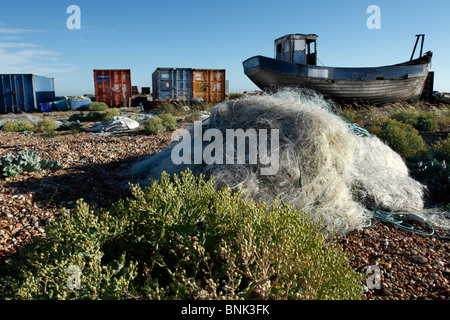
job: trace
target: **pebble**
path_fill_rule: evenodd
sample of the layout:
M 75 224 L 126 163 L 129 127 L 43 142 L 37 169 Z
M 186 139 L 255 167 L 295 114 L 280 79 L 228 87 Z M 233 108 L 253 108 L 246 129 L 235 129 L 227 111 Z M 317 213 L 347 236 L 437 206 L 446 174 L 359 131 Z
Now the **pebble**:
M 423 264 L 427 263 L 428 259 L 425 257 L 418 255 L 412 255 L 410 258 L 410 262 L 417 264 Z
M 0 179 L 0 243 L 0 264 L 2 259 L 13 253 L 25 241 L 34 236 L 45 236 L 45 231 L 42 227 L 54 220 L 60 215 L 61 209 L 73 207 L 78 199 L 83 198 L 86 202 L 91 203 L 104 207 L 116 201 L 124 195 L 128 189 L 129 177 L 122 175 L 131 162 L 141 160 L 150 155 L 160 151 L 170 144 L 171 131 L 157 136 L 148 136 L 138 132 L 130 132 L 123 134 L 116 134 L 109 137 L 94 137 L 91 133 L 83 132 L 76 134 L 63 134 L 48 138 L 44 138 L 39 135 L 27 136 L 17 133 L 7 133 L 0 130 L 0 139 L 2 147 L 0 151 L 0 157 L 10 153 L 15 154 L 21 150 L 37 152 L 43 157 L 59 161 L 64 168 L 55 172 L 48 170 L 20 175 L 11 179 Z M 87 160 L 98 165 L 89 167 L 80 167 L 80 162 Z M 70 117 L 70 112 L 61 112 L 62 119 Z M 121 165 L 126 163 L 127 167 Z
M 436 260 L 436 264 L 442 267 L 445 265 L 441 260 Z
M 127 180 L 117 174 L 127 169 L 122 167 L 120 161 L 125 160 L 129 163 L 131 158 L 142 158 L 161 150 L 170 143 L 170 132 L 159 136 L 127 135 L 112 135 L 108 137 L 95 137 L 91 134 L 83 132 L 75 135 L 65 135 L 44 139 L 37 135 L 25 137 L 19 134 L 4 133 L 0 131 L 0 140 L 4 148 L 0 148 L 0 157 L 10 152 L 16 152 L 20 149 L 37 151 L 52 159 L 59 160 L 63 165 L 63 169 L 56 172 L 47 171 L 14 178 L 14 183 L 7 183 L 0 178 L 0 259 L 13 252 L 27 239 L 32 236 L 45 236 L 45 231 L 42 227 L 47 220 L 55 220 L 63 207 L 73 205 L 77 199 L 82 198 L 90 202 L 108 203 L 123 195 L 124 187 L 128 186 Z M 364 285 L 365 299 L 376 300 L 445 299 L 450 300 L 449 278 L 450 242 L 431 237 L 423 237 L 399 230 L 391 225 L 374 221 L 370 227 L 355 231 L 342 237 L 342 244 L 352 257 L 348 264 L 357 269 L 377 263 L 381 267 L 382 290 L 370 290 Z M 91 159 L 95 166 L 79 167 L 80 160 L 86 159 L 87 154 L 92 155 Z M 58 191 L 51 187 L 58 185 Z M 12 230 L 16 231 L 15 235 L 10 234 Z M 52 196 L 52 202 L 47 201 Z M 115 165 L 109 164 L 118 161 Z

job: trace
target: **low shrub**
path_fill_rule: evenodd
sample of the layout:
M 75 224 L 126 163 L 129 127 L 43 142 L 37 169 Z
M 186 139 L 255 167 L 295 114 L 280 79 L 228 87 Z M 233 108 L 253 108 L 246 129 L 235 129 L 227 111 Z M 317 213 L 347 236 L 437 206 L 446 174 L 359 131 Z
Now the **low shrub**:
M 176 113 L 176 106 L 170 102 L 164 101 L 159 104 L 157 110 L 155 111 L 159 114 L 163 114 L 167 113 L 174 114 Z
M 62 122 L 60 126 L 58 127 L 58 131 L 70 131 L 79 132 L 84 127 L 82 123 L 78 120 L 74 121 L 60 121 Z
M 157 117 L 161 118 L 162 122 L 162 124 L 165 128 L 166 130 L 171 131 L 175 130 L 177 121 L 175 117 L 168 113 L 164 114 L 161 114 Z
M 439 127 L 438 122 L 435 116 L 431 114 L 427 114 L 429 115 L 419 115 L 417 119 L 417 124 L 415 128 L 420 131 L 434 131 L 438 129 Z
M 149 135 L 157 135 L 162 133 L 166 131 L 166 130 L 163 124 L 163 120 L 158 116 L 150 119 L 150 120 L 145 126 L 145 132 Z
M 377 126 L 368 127 L 368 129 L 371 133 L 376 135 L 388 144 L 392 149 L 398 153 L 405 159 L 418 155 L 424 154 L 428 151 L 428 147 L 416 129 L 410 125 L 391 119 L 385 119 Z
M 450 168 L 448 165 L 450 162 L 450 155 L 437 151 L 430 152 L 423 156 L 417 156 L 409 159 L 407 163 L 412 176 L 427 187 L 430 198 L 437 203 L 446 204 L 450 203 L 449 197 L 450 191 Z
M 108 109 L 104 115 L 103 116 L 102 121 L 105 122 L 106 122 L 113 119 L 116 116 L 120 116 L 120 110 L 117 108 L 111 108 L 113 109 Z
M 88 106 L 87 110 L 88 109 L 90 111 L 103 111 L 107 109 L 108 109 L 108 105 L 106 103 L 102 102 L 91 102 Z
M 169 114 L 179 116 L 185 115 L 189 109 L 189 107 L 185 104 L 182 102 L 178 102 L 174 101 L 172 102 L 164 101 L 159 104 L 157 109 L 155 110 L 158 115 L 165 114 Z
M 68 122 L 77 122 L 75 121 L 84 122 L 89 122 L 100 121 L 104 119 L 104 115 L 101 113 L 93 111 L 89 111 L 91 112 L 85 113 L 82 112 L 74 114 L 69 117 Z
M 34 130 L 34 126 L 29 122 L 26 120 L 21 119 L 11 120 L 7 119 L 9 120 L 6 120 L 2 127 L 2 131 L 9 132 L 21 132 Z
M 197 111 L 193 111 L 184 119 L 187 121 L 188 121 L 192 122 L 200 119 L 201 118 L 201 114 L 200 111 L 196 110 Z
M 36 128 L 37 131 L 45 133 L 49 133 L 54 131 L 58 129 L 58 125 L 55 120 L 51 119 L 43 119 L 38 122 Z
M 84 121 L 84 114 L 81 112 L 73 114 L 68 118 L 69 123 L 70 122 L 79 121 Z
M 437 130 L 439 126 L 436 116 L 430 112 L 407 111 L 403 111 L 392 115 L 391 118 L 395 120 L 412 126 L 416 129 L 420 131 L 433 131 Z
M 417 111 L 413 110 L 407 110 L 409 111 L 404 111 L 396 113 L 391 116 L 391 119 L 413 126 L 413 127 L 417 125 L 417 119 L 418 115 Z
M 348 255 L 338 243 L 325 237 L 318 226 L 312 224 L 309 216 L 276 201 L 271 205 L 244 200 L 229 188 L 215 190 L 213 178 L 207 181 L 187 171 L 172 179 L 164 172 L 160 182 L 154 181 L 148 188 L 132 187 L 133 197 L 116 203 L 107 210 L 92 208 L 80 199 L 73 211 L 64 210 L 61 217 L 46 226 L 46 237 L 36 239 L 23 248 L 14 259 L 8 259 L 0 283 L 0 294 L 6 299 L 194 299 L 360 299 L 362 295 L 362 280 L 364 275 L 350 268 Z
M 450 157 L 450 137 L 449 135 L 446 139 L 442 139 L 438 141 L 434 144 L 432 146 L 432 150 L 441 152 L 442 153 Z

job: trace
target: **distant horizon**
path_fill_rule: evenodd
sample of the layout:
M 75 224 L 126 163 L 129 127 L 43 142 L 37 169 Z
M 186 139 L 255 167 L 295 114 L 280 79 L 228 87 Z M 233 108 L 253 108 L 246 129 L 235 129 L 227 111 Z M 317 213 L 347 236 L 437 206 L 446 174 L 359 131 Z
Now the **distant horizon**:
M 318 35 L 318 64 L 337 67 L 369 67 L 389 65 L 408 61 L 414 46 L 416 34 L 426 34 L 424 52 L 432 51 L 434 55 L 431 71 L 435 72 L 434 91 L 450 92 L 450 37 L 449 0 L 430 0 L 425 8 L 420 0 L 377 1 L 361 0 L 357 1 L 319 0 L 314 2 L 287 0 L 274 1 L 264 0 L 231 0 L 224 2 L 205 0 L 166 1 L 146 0 L 132 0 L 127 2 L 74 0 L 44 1 L 18 0 L 2 4 L 0 15 L 0 73 L 33 74 L 55 78 L 56 95 L 77 96 L 94 93 L 93 69 L 131 69 L 132 86 L 152 88 L 151 75 L 158 67 L 213 69 L 225 69 L 230 93 L 260 91 L 243 72 L 242 61 L 257 55 L 273 57 L 273 41 L 281 36 L 298 33 Z M 374 20 L 374 15 L 370 10 L 373 5 L 380 9 L 378 20 Z

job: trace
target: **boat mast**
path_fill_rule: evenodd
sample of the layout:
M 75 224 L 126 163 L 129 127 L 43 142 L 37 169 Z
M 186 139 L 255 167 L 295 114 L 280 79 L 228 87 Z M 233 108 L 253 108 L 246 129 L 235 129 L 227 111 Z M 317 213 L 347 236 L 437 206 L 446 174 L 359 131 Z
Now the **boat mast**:
M 410 60 L 411 63 L 412 61 L 418 44 L 419 39 L 422 38 L 422 40 L 421 45 L 419 58 L 421 58 L 423 53 L 423 49 L 425 34 L 420 34 L 416 35 L 416 40 L 415 44 Z

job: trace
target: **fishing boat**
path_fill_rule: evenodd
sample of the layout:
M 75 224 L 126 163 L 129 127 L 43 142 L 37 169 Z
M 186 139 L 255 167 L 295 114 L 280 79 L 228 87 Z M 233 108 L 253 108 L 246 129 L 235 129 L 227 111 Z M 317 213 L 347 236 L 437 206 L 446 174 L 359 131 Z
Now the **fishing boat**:
M 260 56 L 251 57 L 243 62 L 244 72 L 261 90 L 272 92 L 284 87 L 296 87 L 312 89 L 334 100 L 348 102 L 364 102 L 378 104 L 420 99 L 431 65 L 432 52 L 428 51 L 423 55 L 423 47 L 425 35 L 416 35 L 416 42 L 410 60 L 399 64 L 376 67 L 330 67 L 317 65 L 317 34 L 290 34 L 275 40 L 275 58 Z M 420 39 L 421 41 L 419 58 L 413 59 Z

